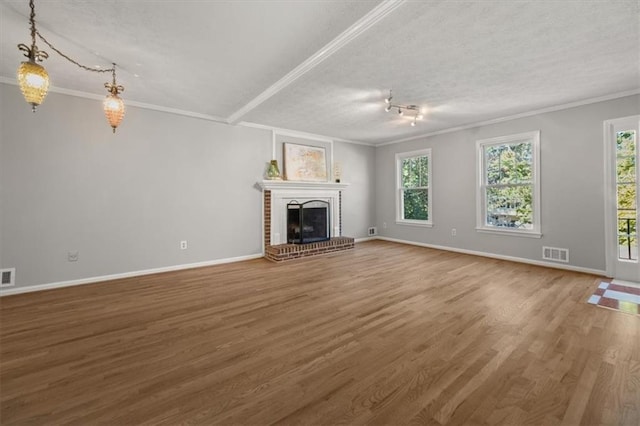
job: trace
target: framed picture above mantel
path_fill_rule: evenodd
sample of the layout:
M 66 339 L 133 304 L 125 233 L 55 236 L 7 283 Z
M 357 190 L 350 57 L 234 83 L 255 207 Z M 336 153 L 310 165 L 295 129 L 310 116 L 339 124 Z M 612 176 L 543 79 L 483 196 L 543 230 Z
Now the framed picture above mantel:
M 284 173 L 285 179 L 290 181 L 311 182 L 328 182 L 327 163 L 325 148 L 321 147 L 304 145 L 285 142 L 283 146 Z

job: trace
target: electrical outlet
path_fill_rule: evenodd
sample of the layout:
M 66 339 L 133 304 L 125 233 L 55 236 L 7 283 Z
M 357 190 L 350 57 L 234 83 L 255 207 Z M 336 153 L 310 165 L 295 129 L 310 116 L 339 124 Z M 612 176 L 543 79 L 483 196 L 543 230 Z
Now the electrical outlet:
M 368 236 L 373 236 L 377 235 L 377 231 L 376 227 L 369 227 L 368 230 Z
M 457 231 L 456 228 L 452 228 L 451 231 L 451 236 L 454 237 L 457 235 Z
M 387 227 L 387 223 L 385 222 L 383 222 L 383 229 L 386 229 Z
M 187 242 L 188 241 L 184 240 L 180 242 L 180 249 L 182 250 L 186 250 L 188 247 Z
M 79 256 L 79 252 L 77 250 L 75 251 L 68 251 L 68 255 L 67 257 L 69 262 L 74 262 L 78 261 Z

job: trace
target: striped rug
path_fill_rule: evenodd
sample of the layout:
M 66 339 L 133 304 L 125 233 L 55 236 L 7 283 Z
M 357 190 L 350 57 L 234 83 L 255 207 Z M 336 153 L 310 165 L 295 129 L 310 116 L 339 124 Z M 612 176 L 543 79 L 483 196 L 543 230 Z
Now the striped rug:
M 588 303 L 603 307 L 612 309 L 631 314 L 640 315 L 640 286 L 633 283 L 618 281 L 614 280 L 613 282 L 606 282 L 602 281 L 592 296 L 588 299 Z

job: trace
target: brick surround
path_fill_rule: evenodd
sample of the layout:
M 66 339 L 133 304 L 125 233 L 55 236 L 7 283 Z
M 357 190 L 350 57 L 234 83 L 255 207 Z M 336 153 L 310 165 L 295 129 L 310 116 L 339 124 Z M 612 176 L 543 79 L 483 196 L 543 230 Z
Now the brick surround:
M 263 190 L 264 204 L 264 237 L 264 243 L 263 247 L 264 247 L 266 253 L 266 248 L 270 246 L 271 222 L 271 190 Z
M 278 262 L 325 254 L 346 250 L 353 249 L 355 243 L 354 238 L 341 236 L 332 238 L 327 241 L 316 242 L 307 244 L 284 244 L 270 245 L 271 223 L 271 190 L 263 190 L 264 204 L 264 236 L 265 258 L 274 262 Z

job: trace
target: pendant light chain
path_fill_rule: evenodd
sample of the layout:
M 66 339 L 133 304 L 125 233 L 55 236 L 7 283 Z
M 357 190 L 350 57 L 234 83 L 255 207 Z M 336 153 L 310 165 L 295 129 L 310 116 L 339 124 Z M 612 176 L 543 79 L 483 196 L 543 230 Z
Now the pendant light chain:
M 30 27 L 32 41 L 32 45 L 35 46 L 36 40 L 36 33 L 37 33 L 35 25 L 35 5 L 33 1 L 30 1 L 30 10 L 31 8 L 30 17 Z
M 70 62 L 87 71 L 95 72 L 100 73 L 113 72 L 115 71 L 115 67 L 107 69 L 97 69 L 89 67 L 79 63 L 63 53 L 55 47 L 43 36 L 37 30 L 36 32 L 37 36 L 50 48 L 58 54 Z

